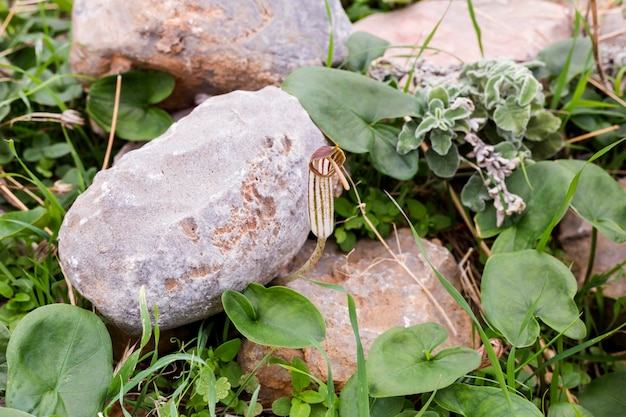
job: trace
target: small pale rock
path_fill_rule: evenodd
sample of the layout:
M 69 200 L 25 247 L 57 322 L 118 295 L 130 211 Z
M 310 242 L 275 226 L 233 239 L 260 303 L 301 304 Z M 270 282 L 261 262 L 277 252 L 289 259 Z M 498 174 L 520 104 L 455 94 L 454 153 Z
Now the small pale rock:
M 478 42 L 466 1 L 423 0 L 406 8 L 387 13 L 369 16 L 355 23 L 352 30 L 367 32 L 387 40 L 393 45 L 415 45 L 415 49 L 390 49 L 386 56 L 416 54 L 440 19 L 445 16 L 428 46 L 434 50 L 425 50 L 422 56 L 430 63 L 441 66 L 457 65 L 460 59 L 465 62 L 473 62 L 481 58 Z M 533 59 L 539 51 L 555 41 L 571 36 L 571 8 L 548 1 L 536 0 L 473 0 L 476 19 L 481 29 L 485 57 L 504 57 L 522 60 Z
M 327 58 L 330 28 L 324 0 L 295 2 L 288 0 L 158 0 L 129 1 L 125 0 L 74 0 L 72 21 L 73 40 L 70 58 L 73 72 L 96 77 L 137 68 L 167 71 L 176 78 L 175 92 L 162 105 L 170 109 L 178 109 L 193 106 L 196 94 L 216 95 L 236 90 L 257 90 L 268 85 L 278 85 L 289 73 L 301 66 L 323 64 Z M 351 25 L 338 0 L 328 0 L 333 20 L 334 48 L 334 62 L 341 62 L 346 56 L 344 43 L 350 33 Z
M 563 219 L 559 227 L 559 240 L 566 254 L 566 258 L 572 263 L 572 272 L 576 277 L 579 283 L 582 283 L 587 272 L 589 257 L 591 250 L 591 240 L 592 226 L 570 210 Z M 605 273 L 626 260 L 626 243 L 617 244 L 602 234 L 598 232 L 596 246 L 596 253 L 592 273 L 597 274 Z M 603 287 L 603 294 L 616 299 L 620 297 L 626 296 L 626 280 L 623 276 L 626 271 L 626 266 L 622 266 Z M 622 178 L 619 182 L 626 192 L 626 178 Z
M 160 328 L 167 329 L 195 321 L 221 311 L 220 295 L 227 289 L 242 290 L 251 282 L 267 283 L 291 260 L 305 241 L 309 231 L 306 215 L 308 161 L 312 153 L 326 141 L 295 98 L 275 87 L 267 87 L 257 92 L 236 92 L 211 98 L 200 105 L 189 115 L 173 125 L 165 134 L 142 147 L 125 155 L 111 169 L 98 173 L 92 185 L 76 201 L 67 213 L 59 234 L 59 255 L 64 272 L 74 287 L 117 326 L 132 335 L 141 331 L 138 303 L 140 287 L 145 285 L 147 305 L 158 305 Z
M 403 267 L 394 260 L 380 242 L 360 240 L 349 257 L 332 244 L 328 245 L 322 258 L 313 270 L 306 274 L 306 278 L 335 284 L 345 288 L 355 299 L 361 339 L 366 353 L 377 336 L 394 326 L 409 326 L 432 321 L 445 325 L 450 335 L 444 346 L 458 345 L 472 346 L 472 331 L 470 318 L 444 289 L 423 257 L 409 229 L 400 229 L 397 236 L 388 237 L 387 243 L 412 273 L 412 278 Z M 356 343 L 349 319 L 346 295 L 314 284 L 304 279 L 300 279 L 287 284 L 293 289 L 306 296 L 318 307 L 326 321 L 328 339 L 321 344 L 329 357 L 336 387 L 341 387 L 356 370 Z M 290 395 L 291 383 L 289 373 L 275 364 L 260 367 L 256 374 L 261 383 L 261 395 L 266 403 L 281 396 Z M 432 264 L 456 287 L 460 289 L 460 270 L 451 253 L 444 247 L 422 240 Z M 279 349 L 272 355 L 290 361 L 294 356 L 304 360 L 312 374 L 324 380 L 327 378 L 327 364 L 317 350 L 311 348 L 302 350 Z M 253 370 L 269 349 L 245 340 L 238 360 L 245 371 Z M 446 319 L 416 281 L 429 290 L 447 315 L 454 328 L 449 327 Z M 294 268 L 305 261 L 312 250 L 312 242 L 308 242 L 300 253 Z

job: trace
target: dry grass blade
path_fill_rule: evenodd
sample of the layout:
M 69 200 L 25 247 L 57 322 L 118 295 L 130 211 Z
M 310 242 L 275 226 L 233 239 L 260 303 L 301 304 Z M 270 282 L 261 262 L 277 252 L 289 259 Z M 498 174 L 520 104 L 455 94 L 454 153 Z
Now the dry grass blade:
M 570 144 L 578 142 L 589 139 L 599 135 L 611 132 L 619 129 L 621 127 L 618 125 L 614 125 L 609 127 L 601 129 L 571 138 L 565 141 Z
M 111 155 L 112 147 L 115 134 L 116 127 L 119 108 L 119 104 L 121 92 L 122 77 L 118 73 L 116 81 L 116 88 L 114 104 L 111 127 L 107 145 L 107 147 L 102 167 L 102 170 L 106 170 L 108 168 Z

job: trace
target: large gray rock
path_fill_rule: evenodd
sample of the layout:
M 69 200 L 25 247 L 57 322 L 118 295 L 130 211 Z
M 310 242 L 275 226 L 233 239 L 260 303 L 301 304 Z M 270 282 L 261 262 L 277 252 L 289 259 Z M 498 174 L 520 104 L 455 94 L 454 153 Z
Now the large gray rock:
M 193 106 L 196 94 L 220 94 L 236 90 L 256 90 L 268 85 L 277 85 L 296 68 L 307 65 L 322 65 L 327 58 L 330 24 L 327 17 L 324 0 L 303 1 L 269 0 L 75 0 L 73 8 L 71 64 L 74 72 L 95 77 L 136 68 L 163 70 L 177 77 L 174 94 L 163 104 L 172 110 Z M 343 45 L 351 30 L 351 25 L 338 0 L 327 0 L 332 12 L 334 40 L 334 62 L 342 62 L 347 52 Z
M 472 328 L 471 319 L 445 290 L 425 260 L 409 229 L 401 229 L 396 236 L 390 236 L 386 241 L 406 268 L 396 261 L 383 245 L 375 241 L 364 240 L 357 242 L 354 250 L 348 257 L 333 244 L 329 244 L 319 263 L 305 277 L 309 279 L 340 285 L 353 296 L 356 304 L 361 340 L 366 354 L 377 336 L 395 326 L 411 326 L 426 322 L 436 322 L 445 326 L 450 336 L 444 346 L 472 346 Z M 341 388 L 356 369 L 356 344 L 348 313 L 346 294 L 321 287 L 302 278 L 287 285 L 305 296 L 318 307 L 326 321 L 327 339 L 321 344 L 328 355 L 336 388 Z M 288 371 L 275 364 L 262 366 L 255 374 L 261 382 L 261 395 L 264 403 L 271 403 L 272 399 L 291 394 L 291 380 Z M 457 289 L 461 289 L 460 270 L 451 253 L 444 247 L 422 240 L 431 262 Z M 312 374 L 324 380 L 327 378 L 327 365 L 320 353 L 314 348 L 302 349 L 278 349 L 272 354 L 289 362 L 295 357 L 302 359 Z M 255 368 L 270 348 L 245 340 L 238 359 L 246 373 Z M 294 264 L 298 265 L 304 262 L 313 249 L 309 241 Z M 429 290 L 439 306 L 428 296 L 423 288 Z
M 139 288 L 145 284 L 148 305 L 157 304 L 159 312 L 159 326 L 166 329 L 204 318 L 221 310 L 220 295 L 227 289 L 242 290 L 251 282 L 267 283 L 297 252 L 306 239 L 309 230 L 306 205 L 308 161 L 314 150 L 325 143 L 323 136 L 294 97 L 274 87 L 268 87 L 258 92 L 236 92 L 209 99 L 159 137 L 138 150 L 128 153 L 111 169 L 99 173 L 90 188 L 80 196 L 68 212 L 59 233 L 59 254 L 64 273 L 77 290 L 94 304 L 98 310 L 126 332 L 136 335 L 141 329 L 138 307 Z
M 393 45 L 416 45 L 415 49 L 411 51 L 407 49 L 390 49 L 386 56 L 416 54 L 419 46 L 423 44 L 440 19 L 445 15 L 435 34 L 428 45 L 432 50 L 426 50 L 422 56 L 430 63 L 440 66 L 458 65 L 460 59 L 466 62 L 474 62 L 482 57 L 466 1 L 455 1 L 423 0 L 406 8 L 388 13 L 372 15 L 355 23 L 353 29 L 370 33 L 387 40 Z M 480 27 L 485 57 L 504 57 L 523 60 L 534 59 L 538 51 L 555 41 L 571 36 L 571 24 L 572 8 L 551 1 L 539 0 L 473 0 L 476 19 Z

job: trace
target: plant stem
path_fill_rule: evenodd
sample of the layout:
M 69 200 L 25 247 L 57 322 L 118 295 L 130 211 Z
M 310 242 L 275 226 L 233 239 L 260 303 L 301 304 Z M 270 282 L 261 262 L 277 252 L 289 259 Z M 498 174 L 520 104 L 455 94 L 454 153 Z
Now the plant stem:
M 284 285 L 297 279 L 308 272 L 315 266 L 323 254 L 327 238 L 318 237 L 315 248 L 309 258 L 299 269 L 292 273 L 288 276 L 284 278 L 279 278 L 275 281 L 274 285 Z
M 591 237 L 591 243 L 589 256 L 586 273 L 584 278 L 583 285 L 587 283 L 591 277 L 593 273 L 593 268 L 595 261 L 596 252 L 597 246 L 597 232 L 598 234 L 597 228 L 593 227 Z

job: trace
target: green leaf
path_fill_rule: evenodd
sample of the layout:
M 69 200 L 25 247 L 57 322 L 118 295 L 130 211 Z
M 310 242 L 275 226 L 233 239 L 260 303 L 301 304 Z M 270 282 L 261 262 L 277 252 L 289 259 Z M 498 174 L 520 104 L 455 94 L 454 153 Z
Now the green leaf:
M 295 398 L 292 401 L 291 407 L 289 415 L 291 417 L 309 417 L 311 411 L 311 407 L 309 404 L 302 402 Z
M 275 400 L 272 404 L 272 411 L 275 415 L 280 416 L 288 416 L 291 408 L 291 399 L 287 397 L 282 397 Z
M 57 106 L 59 102 L 66 103 L 81 96 L 83 92 L 82 88 L 75 78 L 72 77 L 56 75 L 48 69 L 44 69 L 42 73 L 37 76 L 39 81 L 46 84 L 45 88 L 37 89 L 32 96 L 33 101 L 39 104 L 47 106 Z M 38 83 L 33 82 L 25 88 L 32 89 L 37 88 Z M 69 65 L 64 65 L 62 71 L 70 72 Z M 38 69 L 32 69 L 27 72 L 34 76 Z
M 300 358 L 294 357 L 291 366 L 296 369 L 302 371 L 303 373 L 291 370 L 292 387 L 296 391 L 301 391 L 308 387 L 311 383 L 311 379 L 308 373 L 308 369 L 305 363 Z
M 491 201 L 491 197 L 489 196 L 488 191 L 483 182 L 481 177 L 478 173 L 474 173 L 464 186 L 461 193 L 461 200 L 463 205 L 475 212 L 480 212 L 484 210 L 486 206 L 485 201 Z
M 595 416 L 584 408 L 577 404 L 563 402 L 561 403 L 551 404 L 548 413 L 548 417 L 593 417 Z
M 282 88 L 289 93 L 296 96 L 316 124 L 330 139 L 341 146 L 344 150 L 355 153 L 364 153 L 372 151 L 374 144 L 378 139 L 372 125 L 384 119 L 393 119 L 408 116 L 419 116 L 422 111 L 416 98 L 367 77 L 355 73 L 322 67 L 302 67 L 291 73 L 283 83 Z
M 563 72 L 567 56 L 571 48 L 573 53 L 570 62 L 565 82 L 567 83 L 576 76 L 593 68 L 593 60 L 591 58 L 593 49 L 591 39 L 587 37 L 580 37 L 575 39 L 571 38 L 562 40 L 555 42 L 539 52 L 537 58 L 545 63 L 545 66 L 552 75 L 557 76 Z
M 389 45 L 389 42 L 385 40 L 365 32 L 353 32 L 344 44 L 348 50 L 348 56 L 346 62 L 347 67 L 352 71 L 365 73 L 367 71 L 372 61 L 384 55 L 386 49 Z
M 542 417 L 543 415 L 535 406 L 534 404 L 522 397 L 515 395 L 510 395 L 510 408 L 501 389 L 499 388 L 483 386 L 474 386 L 456 383 L 436 393 L 434 401 L 440 406 L 445 409 L 462 415 L 466 417 Z
M 242 294 L 232 290 L 225 291 L 222 296 L 222 302 L 226 313 L 238 330 L 247 338 L 256 343 L 270 346 L 290 348 L 305 348 L 311 346 L 310 338 L 322 342 L 325 338 L 325 325 L 323 317 L 317 308 L 307 298 L 292 290 L 284 287 L 275 287 L 267 288 L 252 282 Z M 251 307 L 253 316 L 249 315 Z M 299 323 L 295 327 L 294 323 Z
M 547 159 L 553 156 L 563 147 L 564 141 L 562 135 L 558 132 L 554 132 L 547 135 L 543 140 L 539 142 L 535 142 L 531 141 L 526 142 L 526 146 L 531 150 L 533 159 L 538 161 Z
M 559 160 L 555 162 L 567 171 L 572 177 L 584 167 L 579 183 L 571 203 L 572 208 L 583 218 L 612 240 L 618 243 L 626 243 L 626 193 L 619 184 L 602 167 L 592 164 L 585 165 L 584 161 L 570 160 Z
M 451 146 L 447 154 L 442 156 L 430 148 L 425 154 L 425 158 L 430 169 L 438 176 L 442 178 L 450 178 L 454 176 L 458 168 L 460 161 L 458 150 L 456 146 Z
M 409 152 L 418 148 L 421 144 L 425 138 L 425 134 L 419 135 L 419 137 L 416 136 L 416 132 L 418 125 L 414 120 L 410 120 L 410 121 L 404 124 L 398 136 L 397 151 L 398 153 L 403 155 Z
M 54 304 L 41 307 L 26 315 L 17 325 L 7 347 L 8 381 L 6 395 L 6 405 L 42 416 L 54 414 L 77 417 L 92 417 L 102 410 L 106 392 L 112 378 L 112 350 L 110 337 L 102 321 L 93 313 L 74 306 L 62 304 Z
M 375 398 L 408 395 L 432 391 L 445 387 L 451 384 L 458 378 L 476 368 L 480 363 L 480 356 L 472 349 L 461 347 L 445 348 L 434 354 L 433 350 L 443 343 L 447 337 L 447 332 L 441 325 L 434 323 L 425 323 L 407 328 L 401 327 L 395 327 L 388 330 L 376 338 L 370 349 L 366 363 L 368 383 L 370 395 Z
M 237 338 L 226 341 L 215 349 L 213 353 L 215 357 L 219 358 L 223 362 L 229 362 L 234 360 L 238 353 L 241 345 L 241 339 Z
M 500 236 L 494 245 L 498 246 L 495 251 L 508 250 L 519 250 L 532 248 L 537 239 L 541 236 L 565 200 L 568 186 L 572 176 L 552 161 L 543 161 L 526 167 L 526 177 L 521 169 L 516 170 L 506 181 L 507 186 L 509 191 L 522 197 L 526 204 L 526 210 L 514 219 L 514 224 L 510 225 L 507 235 Z M 481 234 L 484 238 L 496 235 L 504 230 L 497 228 L 495 210 L 491 204 L 487 209 L 477 214 L 476 222 Z
M 0 407 L 0 417 L 35 417 L 33 414 L 27 413 L 23 411 L 11 408 L 6 408 L 2 407 L 1 409 Z
M 437 128 L 431 131 L 429 137 L 432 146 L 431 149 L 435 151 L 439 156 L 444 156 L 448 154 L 452 145 L 452 140 L 454 133 L 450 130 L 444 130 Z
M 561 124 L 561 120 L 556 116 L 546 111 L 541 112 L 532 116 L 529 121 L 525 134 L 525 138 L 532 141 L 543 141 L 548 137 L 550 133 L 556 132 L 559 128 Z
M 160 102 L 170 95 L 173 90 L 175 81 L 171 75 L 158 71 L 130 71 L 123 74 L 116 131 L 116 135 L 124 139 L 136 141 L 153 139 L 166 131 L 172 123 L 172 119 L 167 112 L 152 105 Z M 91 118 L 102 128 L 108 132 L 111 126 L 115 99 L 116 82 L 117 76 L 113 75 L 102 78 L 95 82 L 91 87 L 86 109 Z
M 52 159 L 56 159 L 66 155 L 70 153 L 70 146 L 66 143 L 60 142 L 43 148 L 43 156 Z
M 406 180 L 411 179 L 418 171 L 419 154 L 417 149 L 404 155 L 399 154 L 396 150 L 399 132 L 396 127 L 381 124 L 377 124 L 371 127 L 376 140 L 373 142 L 370 155 L 370 159 L 375 169 L 384 174 L 399 180 Z
M 363 417 L 359 412 L 359 407 L 357 390 L 358 388 L 358 382 L 357 375 L 353 374 L 348 380 L 342 389 L 340 394 L 339 413 L 340 417 Z M 369 407 L 370 417 L 380 417 L 395 416 L 402 411 L 404 403 L 404 396 L 396 397 L 370 398 Z
M 517 104 L 523 107 L 531 104 L 535 99 L 535 98 L 540 91 L 541 85 L 538 80 L 534 78 L 530 72 L 527 72 L 523 78 L 523 81 L 517 99 Z
M 6 391 L 8 368 L 7 364 L 6 355 L 8 343 L 10 339 L 10 333 L 8 329 L 4 324 L 0 323 L 0 391 Z
M 539 324 L 534 317 L 539 317 L 547 325 L 558 332 L 563 332 L 566 336 L 576 339 L 583 338 L 586 334 L 586 327 L 578 317 L 579 313 L 573 299 L 577 290 L 576 279 L 568 268 L 551 255 L 533 250 L 526 250 L 513 252 L 494 254 L 488 259 L 484 270 L 481 284 L 483 308 L 490 324 L 500 331 L 509 342 L 518 347 L 528 346 L 534 343 L 540 332 Z M 527 314 L 530 314 L 530 320 L 526 320 Z
M 500 129 L 511 132 L 516 136 L 520 136 L 524 134 L 527 125 L 530 119 L 530 106 L 521 106 L 518 104 L 515 96 L 509 96 L 504 103 L 497 106 L 494 112 L 493 117 L 496 124 Z
M 8 212 L 0 216 L 0 240 L 15 236 L 25 232 L 33 232 L 32 227 L 41 229 L 48 224 L 50 217 L 48 211 L 43 207 L 36 207 L 35 209 L 24 211 L 20 211 Z
M 626 392 L 626 372 L 618 372 L 605 375 L 593 380 L 585 389 L 580 392 L 578 397 L 582 406 L 596 417 L 626 415 L 626 401 L 624 401 L 624 392 Z

